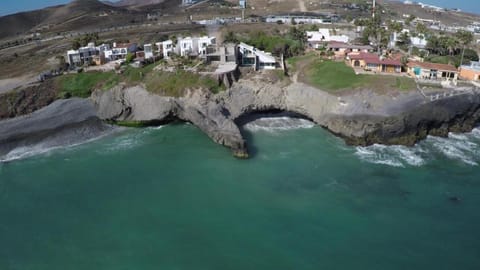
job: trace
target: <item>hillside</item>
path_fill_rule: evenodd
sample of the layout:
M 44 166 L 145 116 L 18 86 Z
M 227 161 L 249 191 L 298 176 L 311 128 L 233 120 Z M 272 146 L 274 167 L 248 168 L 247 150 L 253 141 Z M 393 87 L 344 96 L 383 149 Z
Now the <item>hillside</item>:
M 40 24 L 49 18 L 55 11 L 56 7 L 49 8 L 27 12 L 23 12 L 0 17 L 0 39 L 10 36 L 26 33 L 31 29 Z
M 51 7 L 34 11 L 14 14 L 8 16 L 0 17 L 0 39 L 17 35 L 25 34 L 29 32 L 40 32 L 44 31 L 55 32 L 89 30 L 94 28 L 115 26 L 119 24 L 124 25 L 130 21 L 143 18 L 143 14 L 120 7 L 114 7 L 96 0 L 75 0 L 68 4 Z
M 121 7 L 133 7 L 131 6 L 137 7 L 151 5 L 160 4 L 166 1 L 164 0 L 120 0 L 122 1 L 114 2 L 109 2 L 111 5 Z M 180 0 L 178 1 L 180 4 Z
M 96 0 L 75 0 L 70 3 L 66 5 L 57 7 L 51 16 L 41 24 L 64 23 L 85 16 L 93 17 L 101 14 L 124 13 L 125 10 L 117 7 L 113 7 Z

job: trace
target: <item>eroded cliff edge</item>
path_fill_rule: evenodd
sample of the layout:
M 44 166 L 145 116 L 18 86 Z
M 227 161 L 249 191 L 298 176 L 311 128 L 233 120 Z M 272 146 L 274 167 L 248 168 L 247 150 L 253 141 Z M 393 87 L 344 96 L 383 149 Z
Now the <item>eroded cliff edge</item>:
M 192 91 L 183 98 L 164 97 L 149 93 L 141 86 L 131 87 L 119 86 L 108 91 L 95 91 L 91 97 L 100 119 L 117 122 L 165 123 L 177 119 L 190 122 L 197 126 L 214 141 L 232 149 L 236 157 L 248 157 L 247 147 L 237 122 L 241 117 L 251 113 L 278 110 L 292 112 L 306 117 L 344 139 L 348 144 L 361 145 L 368 145 L 376 143 L 412 145 L 428 135 L 446 136 L 450 132 L 468 132 L 480 121 L 480 93 L 473 89 L 467 90 L 432 101 L 417 91 L 411 91 L 394 95 L 380 95 L 366 89 L 342 96 L 336 96 L 301 83 L 271 83 L 259 77 L 255 79 L 241 80 L 236 83 L 228 90 L 216 95 L 200 90 Z

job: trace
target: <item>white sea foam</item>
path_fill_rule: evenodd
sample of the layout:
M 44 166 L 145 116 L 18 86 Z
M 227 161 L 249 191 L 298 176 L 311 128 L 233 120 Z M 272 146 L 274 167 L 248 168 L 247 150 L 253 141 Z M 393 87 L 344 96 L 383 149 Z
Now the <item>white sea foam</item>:
M 264 117 L 266 118 L 261 118 L 248 123 L 243 127 L 246 129 L 253 132 L 260 131 L 264 131 L 271 132 L 288 130 L 297 129 L 311 128 L 315 126 L 314 123 L 305 119 L 286 117 Z
M 79 142 L 66 145 L 58 145 L 46 143 L 41 143 L 33 145 L 18 147 L 12 150 L 8 153 L 0 158 L 0 163 L 4 163 L 29 158 L 34 156 L 43 155 L 47 155 L 52 152 L 57 150 L 64 149 L 70 149 L 100 139 L 109 134 L 104 134 L 104 135 L 91 139 Z
M 365 161 L 372 163 L 379 164 L 383 164 L 396 167 L 405 167 L 406 165 L 415 166 L 420 166 L 426 163 L 425 159 L 421 156 L 426 152 L 420 147 L 416 147 L 412 148 L 404 146 L 388 146 L 376 144 L 371 146 L 365 147 L 357 147 L 355 154 Z
M 43 145 L 34 145 L 36 146 L 26 147 L 19 147 L 14 149 L 5 155 L 0 158 L 0 162 L 4 163 L 5 162 L 9 162 L 17 160 L 23 159 L 37 155 L 44 154 L 55 149 L 55 147 L 50 147 L 52 148 L 41 146 Z
M 357 150 L 355 154 L 361 159 L 368 162 L 376 164 L 380 164 L 387 165 L 395 167 L 404 167 L 403 163 L 395 156 L 391 155 L 387 152 L 388 146 L 380 145 L 376 144 L 378 145 L 374 145 L 366 147 L 357 147 L 356 150 Z
M 398 167 L 403 167 L 407 165 L 412 166 L 421 166 L 427 163 L 427 162 L 445 158 L 458 161 L 471 166 L 478 166 L 480 162 L 480 129 L 476 128 L 470 133 L 461 134 L 457 133 L 450 133 L 448 138 L 429 136 L 426 140 L 421 142 L 413 147 L 376 145 L 365 147 L 357 147 L 355 154 L 361 159 L 370 163 L 383 164 Z
M 480 140 L 480 128 L 476 128 L 474 129 L 473 129 L 471 133 L 475 138 L 479 138 Z
M 479 165 L 475 160 L 475 155 L 478 150 L 478 145 L 469 141 L 467 137 L 463 138 L 455 137 L 451 137 L 450 134 L 449 138 L 429 137 L 429 141 L 431 141 L 434 148 L 446 157 L 450 159 L 459 160 L 466 164 L 474 166 Z
M 39 143 L 20 146 L 11 150 L 11 151 L 4 155 L 0 157 L 0 163 L 4 163 L 23 159 L 28 158 L 39 155 L 47 155 L 52 152 L 62 149 L 69 149 L 85 144 L 98 140 L 121 130 L 123 128 L 112 128 L 102 133 L 96 134 L 87 134 L 87 136 L 78 136 L 78 133 L 74 133 L 62 134 L 60 136 L 56 136 L 50 137 L 46 139 Z

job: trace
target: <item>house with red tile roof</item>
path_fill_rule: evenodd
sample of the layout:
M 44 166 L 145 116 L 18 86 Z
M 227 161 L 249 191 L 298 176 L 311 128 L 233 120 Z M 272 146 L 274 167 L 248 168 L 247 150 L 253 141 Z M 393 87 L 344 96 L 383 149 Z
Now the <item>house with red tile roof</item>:
M 437 80 L 442 81 L 451 80 L 456 81 L 458 77 L 458 71 L 456 67 L 452 65 L 427 62 L 409 61 L 407 65 L 408 68 L 407 71 L 409 75 L 417 79 L 430 80 Z
M 368 45 L 364 46 L 365 45 L 352 45 L 347 43 L 335 41 L 332 41 L 327 44 L 326 50 L 329 51 L 333 52 L 336 58 L 341 58 L 341 59 L 345 58 L 347 54 L 352 53 L 358 53 L 363 52 L 365 53 L 373 51 L 373 47 L 372 47 Z
M 360 68 L 367 71 L 389 73 L 400 73 L 401 71 L 402 65 L 401 61 L 396 59 L 382 58 L 375 54 L 371 53 L 359 52 L 361 53 L 352 53 L 348 54 L 346 61 L 352 68 L 356 69 Z

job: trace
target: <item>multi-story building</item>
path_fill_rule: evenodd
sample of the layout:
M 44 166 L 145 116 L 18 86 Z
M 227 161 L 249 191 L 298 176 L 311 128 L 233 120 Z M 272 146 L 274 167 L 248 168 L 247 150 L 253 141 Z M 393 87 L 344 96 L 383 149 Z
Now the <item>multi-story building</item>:
M 275 57 L 270 54 L 260 50 L 252 46 L 248 45 L 244 43 L 240 43 L 238 46 L 238 50 L 239 64 L 242 66 L 249 66 L 254 67 L 255 70 L 264 69 L 276 69 L 277 65 L 277 61 L 276 61 Z
M 71 50 L 67 51 L 67 61 L 71 67 L 77 66 L 82 66 L 86 64 L 90 64 L 95 62 L 97 64 L 101 64 L 105 61 L 101 60 L 105 58 L 103 56 L 106 51 L 111 47 L 107 44 L 103 44 L 96 47 L 94 43 L 89 43 L 86 47 L 82 47 L 77 50 Z
M 125 59 L 128 53 L 130 53 L 135 54 L 138 48 L 136 43 L 113 43 L 113 48 L 104 52 L 105 54 L 105 58 L 110 61 L 118 60 L 121 59 Z

